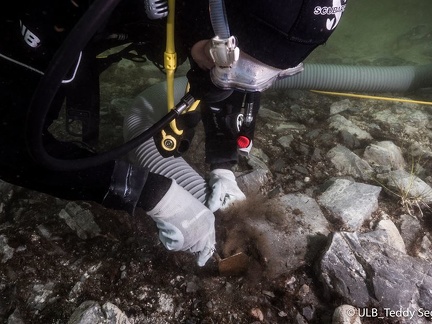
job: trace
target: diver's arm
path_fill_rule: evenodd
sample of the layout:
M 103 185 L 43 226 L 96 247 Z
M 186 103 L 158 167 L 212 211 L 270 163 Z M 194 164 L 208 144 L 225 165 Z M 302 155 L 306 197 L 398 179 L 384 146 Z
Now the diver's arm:
M 210 210 L 183 188 L 176 183 L 176 181 L 154 173 L 150 173 L 147 168 L 130 164 L 124 161 L 116 161 L 109 190 L 104 199 L 104 205 L 110 208 L 127 210 L 132 215 L 136 207 L 143 208 L 156 224 L 159 230 L 159 239 L 168 250 L 177 251 L 185 251 L 197 254 L 197 262 L 199 266 L 203 266 L 213 253 L 215 242 L 214 216 Z

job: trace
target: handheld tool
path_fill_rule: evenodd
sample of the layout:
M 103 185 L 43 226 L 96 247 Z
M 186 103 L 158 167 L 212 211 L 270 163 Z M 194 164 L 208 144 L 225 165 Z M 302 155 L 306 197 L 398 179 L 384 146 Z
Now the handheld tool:
M 248 268 L 249 262 L 249 256 L 243 252 L 239 252 L 226 258 L 221 258 L 219 254 L 216 251 L 213 256 L 218 263 L 219 274 L 222 276 L 236 276 L 244 274 Z

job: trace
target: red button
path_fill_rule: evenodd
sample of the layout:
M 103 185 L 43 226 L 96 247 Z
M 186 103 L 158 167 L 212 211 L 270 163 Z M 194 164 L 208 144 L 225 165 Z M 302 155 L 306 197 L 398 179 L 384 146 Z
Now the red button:
M 245 136 L 239 136 L 237 139 L 237 144 L 239 148 L 246 148 L 248 147 L 250 143 L 250 139 Z

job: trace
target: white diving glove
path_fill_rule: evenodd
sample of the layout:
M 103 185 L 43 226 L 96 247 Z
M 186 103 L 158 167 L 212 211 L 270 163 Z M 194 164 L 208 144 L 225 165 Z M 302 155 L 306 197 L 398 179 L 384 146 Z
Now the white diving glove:
M 224 210 L 237 201 L 245 200 L 246 198 L 245 194 L 239 188 L 234 174 L 232 171 L 225 169 L 215 169 L 210 172 L 209 186 L 211 187 L 212 191 L 208 198 L 206 204 L 213 213 L 219 209 Z
M 213 254 L 215 245 L 215 238 L 214 215 L 209 209 L 187 191 L 172 180 L 172 184 L 167 192 L 154 208 L 146 213 L 156 222 L 159 232 L 159 238 L 167 250 L 178 251 L 186 251 L 198 254 L 197 263 L 199 266 L 203 266 Z

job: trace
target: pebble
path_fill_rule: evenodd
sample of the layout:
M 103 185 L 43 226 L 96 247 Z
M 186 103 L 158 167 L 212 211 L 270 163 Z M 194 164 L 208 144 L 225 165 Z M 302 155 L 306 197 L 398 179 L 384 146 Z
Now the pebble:
M 252 308 L 250 313 L 251 313 L 252 316 L 262 322 L 264 319 L 264 315 L 262 311 L 260 310 L 262 309 L 256 308 Z

